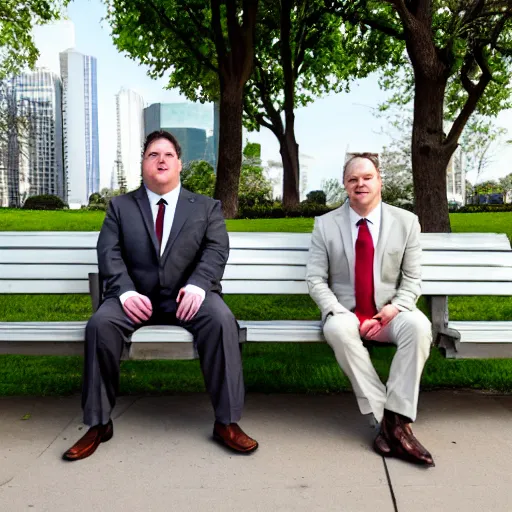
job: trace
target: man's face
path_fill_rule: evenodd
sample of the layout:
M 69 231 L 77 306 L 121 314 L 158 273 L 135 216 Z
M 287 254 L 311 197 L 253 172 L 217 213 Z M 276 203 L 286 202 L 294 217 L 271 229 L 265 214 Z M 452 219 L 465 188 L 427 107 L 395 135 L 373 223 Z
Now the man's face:
M 345 172 L 344 181 L 344 185 L 347 192 L 351 207 L 360 214 L 366 214 L 376 207 L 381 200 L 382 183 L 380 174 L 370 160 L 363 158 L 356 158 L 351 163 Z
M 180 174 L 182 167 L 181 161 L 178 157 L 176 150 L 173 144 L 165 138 L 154 140 L 149 146 L 143 156 L 142 167 L 142 174 L 143 180 L 148 189 L 157 194 L 162 195 L 172 190 L 178 186 L 180 179 Z

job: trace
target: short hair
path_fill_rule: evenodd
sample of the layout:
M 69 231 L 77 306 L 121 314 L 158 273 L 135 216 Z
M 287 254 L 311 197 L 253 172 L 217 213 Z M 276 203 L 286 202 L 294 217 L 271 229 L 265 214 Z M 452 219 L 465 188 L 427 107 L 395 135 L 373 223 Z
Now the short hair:
M 343 180 L 347 170 L 351 163 L 356 159 L 366 159 L 370 161 L 374 166 L 378 173 L 380 173 L 378 154 L 374 153 L 366 152 L 360 153 L 352 153 L 350 158 L 345 162 L 343 169 Z
M 164 130 L 158 130 L 150 133 L 146 138 L 143 147 L 142 156 L 143 158 L 150 144 L 157 140 L 161 139 L 165 139 L 172 143 L 179 159 L 181 158 L 181 147 L 176 137 L 169 132 Z

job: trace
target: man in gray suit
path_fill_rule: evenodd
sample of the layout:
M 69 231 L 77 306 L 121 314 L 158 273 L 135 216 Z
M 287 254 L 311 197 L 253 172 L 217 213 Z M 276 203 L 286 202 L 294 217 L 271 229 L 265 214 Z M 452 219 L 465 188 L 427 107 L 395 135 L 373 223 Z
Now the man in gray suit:
M 321 310 L 324 336 L 332 348 L 339 364 L 351 382 L 361 413 L 371 415 L 381 425 L 373 448 L 382 456 L 394 456 L 431 467 L 434 463 L 431 454 L 421 445 L 412 432 L 411 424 L 416 418 L 420 378 L 429 353 L 432 339 L 430 322 L 415 306 L 421 291 L 421 264 L 420 229 L 418 218 L 412 213 L 383 203 L 381 199 L 382 182 L 377 160 L 371 154 L 363 153 L 354 156 L 345 164 L 343 178 L 348 200 L 343 206 L 316 219 L 310 248 L 306 279 L 310 294 Z M 372 364 L 368 351 L 363 344 L 363 339 L 381 342 L 393 342 L 397 347 L 386 385 L 381 382 Z
M 105 290 L 102 304 L 89 321 L 86 328 L 84 380 L 82 403 L 85 424 L 90 426 L 89 431 L 62 456 L 66 460 L 78 460 L 90 456 L 102 442 L 108 441 L 113 435 L 112 411 L 118 390 L 120 360 L 124 346 L 135 329 L 143 325 L 154 324 L 180 325 L 193 334 L 199 356 L 207 390 L 210 395 L 215 413 L 213 438 L 236 452 L 247 453 L 256 450 L 258 443 L 246 435 L 237 424 L 241 416 L 244 400 L 244 387 L 237 321 L 221 297 L 221 282 L 229 251 L 229 241 L 219 201 L 187 191 L 180 186 L 181 151 L 178 141 L 167 131 L 152 132 L 145 141 L 142 159 L 142 186 L 137 190 L 111 200 L 99 237 L 97 246 L 99 270 Z

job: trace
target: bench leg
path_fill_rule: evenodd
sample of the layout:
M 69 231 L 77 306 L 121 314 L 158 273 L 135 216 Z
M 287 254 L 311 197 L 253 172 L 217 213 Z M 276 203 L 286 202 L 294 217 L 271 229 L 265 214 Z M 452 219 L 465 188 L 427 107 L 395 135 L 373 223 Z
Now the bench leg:
M 432 323 L 432 331 L 434 343 L 441 349 L 443 350 L 446 358 L 455 358 L 457 351 L 457 345 L 460 340 L 460 333 L 453 329 L 448 329 L 448 321 L 449 317 L 448 310 L 448 296 L 432 296 L 430 299 L 430 303 Z

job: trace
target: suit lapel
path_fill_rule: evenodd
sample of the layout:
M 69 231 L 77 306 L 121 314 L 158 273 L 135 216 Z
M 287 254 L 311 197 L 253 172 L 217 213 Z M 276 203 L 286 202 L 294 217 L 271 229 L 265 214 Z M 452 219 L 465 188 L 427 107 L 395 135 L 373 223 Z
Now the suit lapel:
M 142 186 L 134 192 L 134 197 L 136 200 L 150 238 L 157 254 L 159 254 L 158 239 L 157 241 L 154 225 L 153 217 L 148 197 L 144 186 Z
M 169 238 L 166 244 L 162 257 L 163 261 L 167 258 L 175 241 L 188 218 L 193 214 L 195 205 L 195 197 L 190 192 L 185 189 L 181 188 L 180 194 L 178 200 L 173 221 Z
M 388 204 L 382 203 L 381 222 L 379 236 L 375 253 L 374 264 L 374 275 L 381 276 L 382 274 L 382 266 L 385 248 L 391 234 L 394 220 L 394 217 L 387 205 Z
M 350 222 L 349 207 L 348 200 L 340 209 L 338 214 L 335 218 L 335 220 L 341 233 L 342 241 L 344 252 L 348 261 L 349 275 L 352 288 L 354 285 L 354 244 L 352 238 L 352 234 Z

